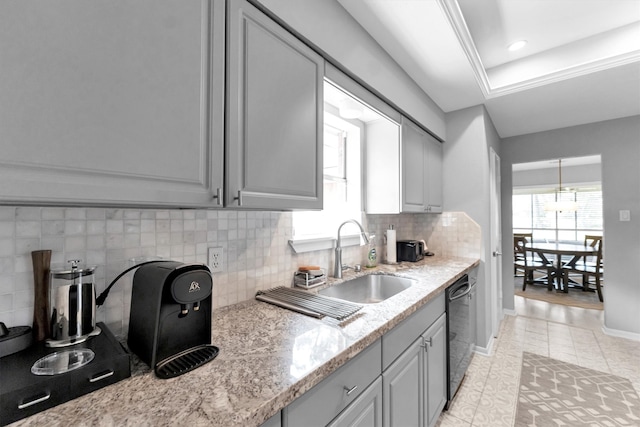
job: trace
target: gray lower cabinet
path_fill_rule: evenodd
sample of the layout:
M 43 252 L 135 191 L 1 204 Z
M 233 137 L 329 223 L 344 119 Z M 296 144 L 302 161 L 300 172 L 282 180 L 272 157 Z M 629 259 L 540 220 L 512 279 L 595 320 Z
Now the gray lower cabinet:
M 368 419 L 381 410 L 380 400 L 369 387 L 381 374 L 381 341 L 377 340 L 351 360 L 293 402 L 283 409 L 283 427 L 314 427 L 327 426 L 332 420 L 341 421 L 336 425 L 359 425 L 357 419 Z M 345 418 L 336 418 L 346 410 L 350 411 Z M 347 420 L 354 420 L 352 424 Z M 377 420 L 382 419 L 378 415 Z
M 282 427 L 347 426 L 371 426 L 402 427 L 409 426 L 434 427 L 446 403 L 447 387 L 446 319 L 444 294 L 440 294 L 430 301 L 343 366 L 282 410 Z
M 383 400 L 384 426 L 423 426 L 421 404 L 424 392 L 421 379 L 423 372 L 423 341 L 421 336 L 383 373 Z
M 228 3 L 226 146 L 226 205 L 230 207 L 277 209 L 287 208 L 302 209 L 322 209 L 322 194 L 323 178 L 322 163 L 323 89 L 324 59 L 245 0 L 235 0 Z
M 282 417 L 281 412 L 278 412 L 278 413 L 274 415 L 264 422 L 260 427 L 281 427 L 282 425 Z
M 423 378 L 426 395 L 424 401 L 426 405 L 424 409 L 425 418 L 423 426 L 433 427 L 446 403 L 447 389 L 447 369 L 446 336 L 446 314 L 443 314 L 422 336 L 424 344 L 424 376 Z
M 26 0 L 0 2 L 0 135 L 0 182 L 0 203 L 83 204 L 157 206 L 216 206 L 221 200 L 214 198 L 222 187 L 223 173 L 224 59 L 224 2 L 216 0 L 139 0 L 133 1 Z
M 418 426 L 431 427 L 435 424 L 446 402 L 446 315 L 443 314 L 418 338 L 411 345 L 383 374 L 383 403 L 384 427 L 403 426 Z

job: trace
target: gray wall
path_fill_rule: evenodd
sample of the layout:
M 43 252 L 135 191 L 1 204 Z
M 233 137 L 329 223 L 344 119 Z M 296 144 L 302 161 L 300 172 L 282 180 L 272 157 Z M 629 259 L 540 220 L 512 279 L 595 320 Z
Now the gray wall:
M 490 315 L 491 301 L 490 289 L 491 277 L 490 265 L 491 255 L 490 240 L 491 232 L 490 209 L 490 165 L 489 146 L 493 148 L 500 155 L 500 140 L 489 118 L 484 106 L 477 106 L 446 114 L 448 140 L 444 144 L 443 184 L 444 204 L 447 211 L 463 211 L 480 226 L 482 235 L 477 297 L 478 306 L 477 333 L 477 347 L 486 348 L 489 344 L 492 336 Z
M 351 16 L 336 0 L 306 0 L 302 1 L 282 0 L 254 0 L 260 3 L 293 30 L 316 47 L 337 66 L 367 86 L 374 92 L 386 99 L 407 115 L 442 139 L 446 139 L 444 113 L 368 33 Z
M 604 279 L 604 297 L 605 327 L 613 333 L 619 332 L 637 338 L 640 331 L 640 282 L 636 268 L 640 263 L 640 116 L 624 118 L 503 139 L 501 150 L 503 241 L 503 248 L 510 247 L 512 239 L 511 201 L 512 181 L 511 170 L 512 164 L 566 157 L 601 154 L 602 172 L 605 274 Z M 506 255 L 503 265 L 503 288 L 505 308 L 512 309 L 514 290 L 512 268 Z M 631 222 L 619 222 L 619 210 L 631 210 Z

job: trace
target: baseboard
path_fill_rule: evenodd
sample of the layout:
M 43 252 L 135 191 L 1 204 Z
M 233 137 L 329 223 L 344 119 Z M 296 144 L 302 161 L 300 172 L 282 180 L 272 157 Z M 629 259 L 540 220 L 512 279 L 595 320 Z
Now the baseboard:
M 607 335 L 616 337 L 629 339 L 635 341 L 640 341 L 640 334 L 631 332 L 614 329 L 608 328 L 607 327 L 603 325 L 602 328 L 603 332 Z
M 513 317 L 517 316 L 517 312 L 513 309 L 503 309 L 503 313 L 504 315 L 515 316 Z
M 486 347 L 481 347 L 476 345 L 474 349 L 474 352 L 484 356 L 491 356 L 495 339 L 495 337 L 491 336 L 489 341 Z

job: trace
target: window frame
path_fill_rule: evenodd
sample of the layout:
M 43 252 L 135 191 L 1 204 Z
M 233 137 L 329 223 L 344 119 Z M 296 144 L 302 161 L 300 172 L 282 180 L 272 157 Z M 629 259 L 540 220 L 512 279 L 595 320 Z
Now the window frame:
M 536 205 L 538 209 L 545 204 L 541 202 L 536 204 L 533 199 L 537 195 L 553 195 L 553 200 L 557 200 L 561 196 L 556 189 L 542 188 L 528 188 L 514 189 L 512 196 L 512 228 L 514 233 L 521 232 L 532 232 L 537 235 L 536 240 L 540 240 L 540 235 L 543 234 L 553 235 L 553 241 L 582 242 L 585 234 L 591 234 L 604 233 L 602 190 L 600 186 L 588 185 L 575 185 L 572 190 L 562 190 L 562 196 L 569 194 L 573 195 L 572 199 L 579 204 L 578 210 L 572 213 L 553 212 L 553 221 L 554 227 L 541 227 L 539 221 L 536 225 Z M 580 227 L 580 213 L 584 212 L 584 208 L 580 208 L 580 193 L 598 193 L 600 205 L 600 226 L 591 228 L 587 227 Z M 529 224 L 525 224 L 520 220 L 516 220 L 516 214 L 517 204 L 515 198 L 525 196 L 530 197 L 528 220 Z M 572 215 L 573 227 L 559 227 L 561 222 L 569 220 L 568 215 Z M 572 238 L 561 238 L 562 234 L 573 233 Z M 545 241 L 550 239 L 544 237 Z

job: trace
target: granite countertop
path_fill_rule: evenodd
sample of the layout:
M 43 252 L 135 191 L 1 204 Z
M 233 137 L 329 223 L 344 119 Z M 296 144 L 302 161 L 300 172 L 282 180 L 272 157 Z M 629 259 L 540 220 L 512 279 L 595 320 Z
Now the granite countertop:
M 466 271 L 480 263 L 477 259 L 433 256 L 416 263 L 400 263 L 396 265 L 383 265 L 357 273 L 345 272 L 343 280 L 328 279 L 328 287 L 354 277 L 367 274 L 386 273 L 417 279 L 417 283 L 406 290 L 380 303 L 368 305 L 342 323 L 330 318 L 316 319 L 262 302 L 252 300 L 215 310 L 213 317 L 212 343 L 221 349 L 216 359 L 184 375 L 168 380 L 157 379 L 148 368 L 137 369 L 134 365 L 132 377 L 17 422 L 12 426 L 41 425 L 115 425 L 119 426 L 198 425 L 258 426 L 322 380 L 423 305 L 440 294 Z

